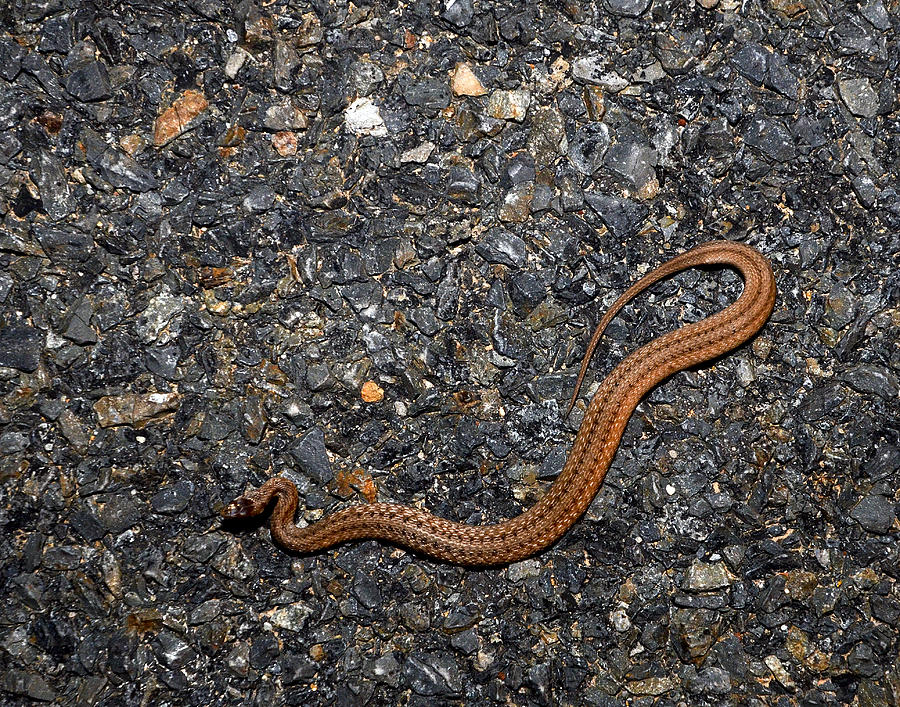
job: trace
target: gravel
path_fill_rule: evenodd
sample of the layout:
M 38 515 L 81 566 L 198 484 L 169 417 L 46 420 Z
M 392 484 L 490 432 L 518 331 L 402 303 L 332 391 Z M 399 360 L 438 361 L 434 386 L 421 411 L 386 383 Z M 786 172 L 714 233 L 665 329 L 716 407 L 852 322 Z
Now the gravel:
M 3 4 L 0 19 L 0 704 L 110 705 L 142 704 L 889 705 L 900 703 L 900 274 L 900 133 L 897 4 L 609 0 L 591 4 L 451 0 L 403 5 L 284 2 L 93 3 L 42 0 Z M 245 489 L 284 474 L 300 488 L 302 525 L 351 504 L 375 500 L 412 504 L 473 525 L 510 518 L 533 504 L 561 469 L 584 410 L 564 415 L 581 357 L 603 311 L 639 274 L 700 242 L 723 237 L 752 244 L 772 259 L 779 292 L 773 316 L 755 340 L 712 364 L 678 374 L 648 394 L 630 421 L 605 484 L 583 518 L 550 549 L 509 567 L 462 569 L 371 540 L 300 557 L 277 548 L 261 524 L 221 525 L 217 512 Z M 612 322 L 590 368 L 585 395 L 637 344 L 724 307 L 741 289 L 734 272 L 695 270 L 656 286 Z

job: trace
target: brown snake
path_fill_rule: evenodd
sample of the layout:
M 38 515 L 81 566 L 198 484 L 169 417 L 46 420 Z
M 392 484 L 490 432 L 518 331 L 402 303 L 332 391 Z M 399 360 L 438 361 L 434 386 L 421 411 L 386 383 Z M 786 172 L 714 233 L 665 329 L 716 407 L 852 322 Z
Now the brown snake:
M 243 519 L 263 513 L 276 498 L 271 518 L 271 535 L 282 546 L 298 552 L 314 552 L 348 540 L 371 538 L 382 539 L 443 560 L 468 565 L 495 565 L 521 560 L 552 544 L 570 528 L 589 506 L 605 476 L 631 414 L 642 397 L 657 384 L 674 373 L 726 353 L 751 338 L 763 325 L 773 309 L 776 292 L 774 277 L 769 262 L 753 248 L 736 242 L 712 241 L 681 254 L 642 277 L 616 301 L 598 324 L 583 360 L 570 407 L 574 404 L 589 361 L 605 326 L 628 301 L 655 282 L 687 268 L 702 265 L 728 265 L 740 271 L 745 285 L 737 301 L 715 314 L 662 335 L 631 353 L 603 380 L 588 407 L 563 470 L 539 502 L 519 516 L 497 524 L 474 526 L 450 521 L 413 507 L 387 503 L 362 504 L 343 509 L 301 529 L 293 523 L 299 497 L 294 483 L 277 476 L 235 500 L 221 512 L 225 519 Z

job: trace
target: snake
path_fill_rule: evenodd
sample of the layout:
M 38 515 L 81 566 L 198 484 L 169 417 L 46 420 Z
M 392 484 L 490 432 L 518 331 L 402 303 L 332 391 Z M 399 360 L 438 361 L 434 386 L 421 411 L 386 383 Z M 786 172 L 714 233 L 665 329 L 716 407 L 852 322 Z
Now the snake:
M 245 519 L 262 514 L 273 505 L 269 526 L 274 541 L 292 552 L 313 553 L 350 540 L 378 539 L 445 562 L 474 566 L 504 565 L 525 559 L 553 544 L 583 515 L 597 493 L 612 462 L 627 423 L 642 397 L 671 374 L 724 355 L 750 339 L 761 329 L 773 310 L 776 294 L 775 277 L 769 262 L 758 250 L 737 241 L 710 241 L 680 254 L 645 274 L 619 297 L 600 320 L 587 347 L 567 413 L 574 407 L 591 357 L 607 325 L 626 303 L 651 285 L 675 273 L 696 266 L 727 266 L 739 271 L 744 286 L 736 301 L 711 315 L 658 336 L 623 358 L 600 384 L 588 404 L 570 452 L 561 471 L 537 503 L 516 517 L 493 524 L 473 525 L 448 520 L 416 507 L 392 503 L 364 503 L 345 507 L 301 528 L 294 521 L 298 506 L 298 491 L 293 481 L 277 475 L 239 497 L 220 511 L 226 522 Z

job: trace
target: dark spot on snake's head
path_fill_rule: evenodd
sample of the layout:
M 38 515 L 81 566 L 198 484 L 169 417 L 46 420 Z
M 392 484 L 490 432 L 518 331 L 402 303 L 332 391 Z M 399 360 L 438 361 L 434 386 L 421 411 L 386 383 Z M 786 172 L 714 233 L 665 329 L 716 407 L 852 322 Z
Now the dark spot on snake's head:
M 240 497 L 232 502 L 221 511 L 221 516 L 226 520 L 238 520 L 250 517 L 257 514 L 251 501 L 244 497 Z

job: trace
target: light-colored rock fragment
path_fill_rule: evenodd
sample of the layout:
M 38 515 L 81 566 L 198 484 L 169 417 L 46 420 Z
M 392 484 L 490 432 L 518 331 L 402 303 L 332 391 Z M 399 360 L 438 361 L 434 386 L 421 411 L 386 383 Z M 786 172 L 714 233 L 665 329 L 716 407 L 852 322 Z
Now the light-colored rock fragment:
M 488 101 L 487 110 L 488 115 L 495 118 L 520 122 L 524 121 L 531 101 L 531 95 L 529 91 L 523 90 L 497 90 L 492 93 Z
M 471 96 L 475 97 L 484 95 L 488 92 L 481 82 L 472 70 L 469 64 L 463 63 L 456 64 L 451 83 L 451 88 L 454 94 L 464 96 Z
M 387 129 L 376 104 L 369 98 L 358 98 L 352 102 L 345 112 L 345 122 L 350 131 L 358 135 L 369 135 L 380 137 L 387 135 Z
M 121 425 L 133 425 L 137 427 L 142 427 L 155 418 L 171 412 L 177 409 L 179 402 L 179 395 L 175 392 L 130 394 L 103 397 L 96 402 L 93 407 L 101 427 L 109 427 Z
M 410 163 L 410 162 L 422 164 L 428 160 L 435 148 L 435 144 L 429 141 L 427 141 L 415 147 L 406 150 L 401 154 L 400 159 L 401 163 Z

